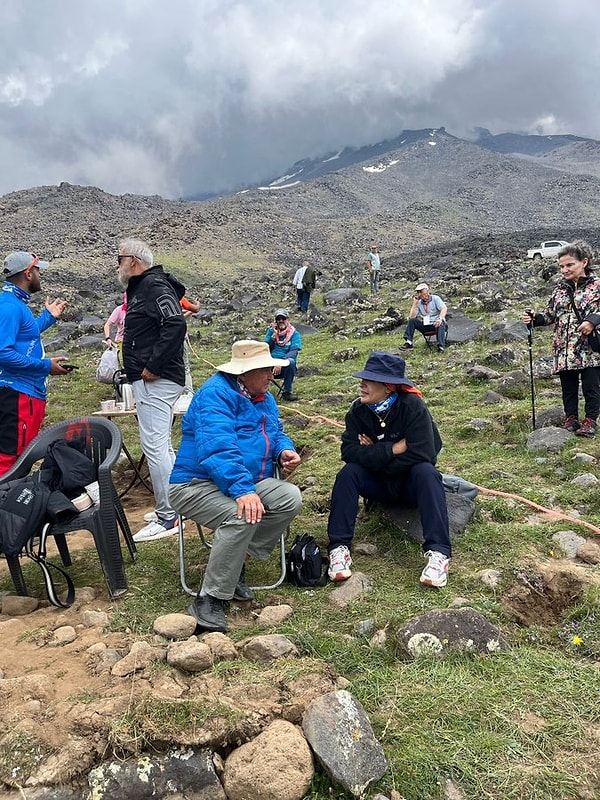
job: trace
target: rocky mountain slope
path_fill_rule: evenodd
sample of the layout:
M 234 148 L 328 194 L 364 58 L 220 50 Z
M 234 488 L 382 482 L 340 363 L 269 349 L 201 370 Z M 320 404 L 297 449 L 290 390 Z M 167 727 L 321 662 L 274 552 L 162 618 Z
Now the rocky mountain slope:
M 572 142 L 561 147 L 562 160 L 555 150 L 537 159 L 494 152 L 456 138 L 441 130 L 315 180 L 269 191 L 254 190 L 207 202 L 175 201 L 131 195 L 113 196 L 98 189 L 63 184 L 10 193 L 0 198 L 0 250 L 5 253 L 18 248 L 32 250 L 56 262 L 47 280 L 59 287 L 80 284 L 83 277 L 94 276 L 94 288 L 114 292 L 114 257 L 119 239 L 133 233 L 149 240 L 159 260 L 176 269 L 193 289 L 217 286 L 224 292 L 242 277 L 254 284 L 265 271 L 283 282 L 302 259 L 309 258 L 332 285 L 340 285 L 354 269 L 361 270 L 369 243 L 377 239 L 387 269 L 401 266 L 409 254 L 431 246 L 442 252 L 453 242 L 475 237 L 489 248 L 498 236 L 498 256 L 518 255 L 542 238 L 574 239 L 577 230 L 596 230 L 600 200 L 600 177 L 592 174 L 597 142 Z

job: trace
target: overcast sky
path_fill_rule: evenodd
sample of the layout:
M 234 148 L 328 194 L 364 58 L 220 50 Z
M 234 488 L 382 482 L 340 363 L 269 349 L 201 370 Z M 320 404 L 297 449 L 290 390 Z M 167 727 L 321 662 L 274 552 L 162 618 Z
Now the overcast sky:
M 114 193 L 158 194 L 174 198 L 229 188 L 275 176 L 298 159 L 395 137 L 405 128 L 446 127 L 449 132 L 463 137 L 477 125 L 501 132 L 570 133 L 600 139 L 600 105 L 598 101 L 600 2 L 595 0 L 143 0 L 0 0 L 0 193 L 61 181 L 96 186 Z

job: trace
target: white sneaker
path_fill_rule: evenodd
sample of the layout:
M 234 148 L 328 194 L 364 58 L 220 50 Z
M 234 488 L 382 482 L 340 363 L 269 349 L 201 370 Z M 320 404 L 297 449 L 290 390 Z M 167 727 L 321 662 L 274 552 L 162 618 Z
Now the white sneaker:
M 153 511 L 146 513 L 143 517 L 144 521 L 149 522 L 156 522 L 158 519 L 156 512 L 157 511 Z
M 350 568 L 352 561 L 348 547 L 341 545 L 332 550 L 329 554 L 329 560 L 328 575 L 331 581 L 342 581 L 348 579 L 352 573 Z
M 428 563 L 421 573 L 420 582 L 425 585 L 440 588 L 444 588 L 447 584 L 450 558 L 439 552 L 435 551 L 428 551 L 423 555 L 428 559 Z
M 142 528 L 133 537 L 134 542 L 155 541 L 169 536 L 178 534 L 179 530 L 178 519 L 180 519 L 176 516 L 171 519 L 165 520 L 158 520 L 150 523 Z

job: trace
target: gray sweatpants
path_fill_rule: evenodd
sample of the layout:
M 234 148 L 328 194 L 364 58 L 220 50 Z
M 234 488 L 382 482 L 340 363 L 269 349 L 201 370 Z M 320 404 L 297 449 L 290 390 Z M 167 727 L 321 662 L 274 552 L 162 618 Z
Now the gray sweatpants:
M 235 500 L 223 494 L 213 482 L 204 480 L 195 480 L 190 483 L 170 485 L 169 496 L 172 507 L 180 514 L 215 532 L 201 592 L 223 600 L 232 599 L 247 554 L 265 561 L 277 544 L 282 533 L 301 508 L 301 492 L 295 485 L 275 478 L 268 478 L 258 483 L 256 489 L 267 512 L 259 523 L 251 524 L 237 517 L 237 504 Z

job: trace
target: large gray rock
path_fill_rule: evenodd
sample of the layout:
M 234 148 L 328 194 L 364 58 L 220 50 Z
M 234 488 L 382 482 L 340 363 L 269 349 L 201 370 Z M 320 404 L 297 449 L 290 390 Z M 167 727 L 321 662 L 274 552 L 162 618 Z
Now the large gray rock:
M 527 340 L 528 334 L 527 326 L 523 322 L 517 321 L 503 321 L 493 325 L 486 337 L 492 343 L 498 342 Z
M 176 795 L 191 800 L 227 800 L 220 782 L 214 770 L 211 751 L 207 749 L 172 749 L 164 756 L 146 756 L 135 760 L 106 762 L 90 772 L 88 778 L 92 798 L 113 798 L 121 800 L 140 800 L 144 798 L 160 798 Z
M 454 311 L 448 321 L 448 335 L 447 340 L 449 344 L 459 344 L 477 340 L 482 334 L 484 327 L 482 324 L 468 318 L 461 314 L 455 314 Z
M 475 503 L 464 496 L 446 493 L 446 500 L 448 511 L 450 538 L 454 538 L 463 532 L 475 513 Z M 423 530 L 420 515 L 417 509 L 403 506 L 385 506 L 382 511 L 394 524 L 416 541 L 420 543 L 424 542 Z
M 333 780 L 355 796 L 362 796 L 369 785 L 380 779 L 387 771 L 387 762 L 382 747 L 376 739 L 369 720 L 361 704 L 348 692 L 343 689 L 320 696 L 310 704 L 303 716 L 302 727 L 305 735 L 321 765 Z
M 399 656 L 406 658 L 415 658 L 433 656 L 440 656 L 450 651 L 470 653 L 493 653 L 507 651 L 508 647 L 498 628 L 477 611 L 468 607 L 456 609 L 444 609 L 427 612 L 411 620 L 396 631 L 395 642 Z
M 361 293 L 359 289 L 355 288 L 342 288 L 338 289 L 334 289 L 325 293 L 323 297 L 325 305 L 348 305 L 353 300 L 355 300 L 361 297 Z
M 527 439 L 526 446 L 529 451 L 555 453 L 559 452 L 567 443 L 573 439 L 574 434 L 564 429 L 550 426 L 536 430 L 529 434 Z
M 241 652 L 243 656 L 249 660 L 259 662 L 267 662 L 281 658 L 290 657 L 297 657 L 299 653 L 295 645 L 285 636 L 278 634 L 267 634 L 253 637 L 243 645 Z
M 298 727 L 285 720 L 276 720 L 254 739 L 235 750 L 227 758 L 224 771 L 224 784 L 228 800 L 300 800 L 305 796 L 314 775 L 313 758 L 309 747 Z

